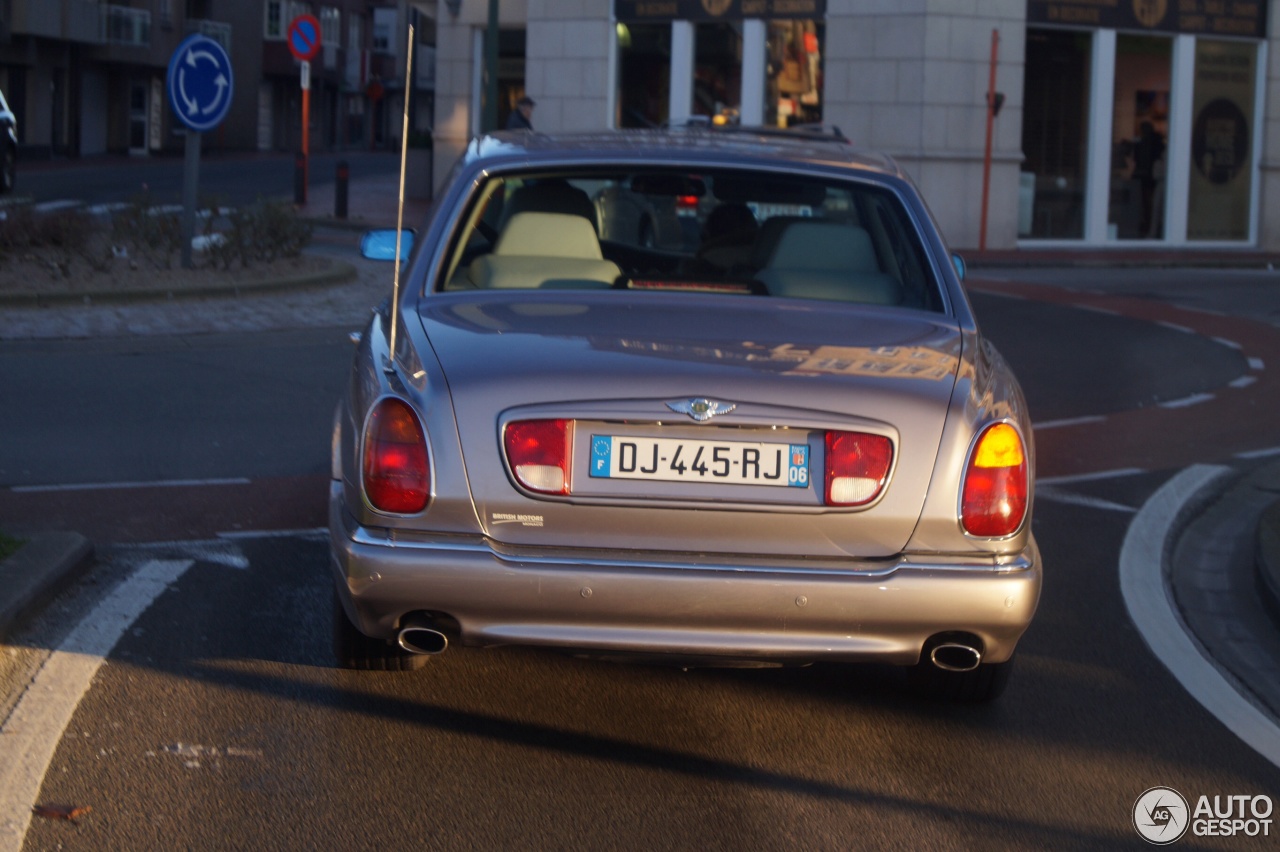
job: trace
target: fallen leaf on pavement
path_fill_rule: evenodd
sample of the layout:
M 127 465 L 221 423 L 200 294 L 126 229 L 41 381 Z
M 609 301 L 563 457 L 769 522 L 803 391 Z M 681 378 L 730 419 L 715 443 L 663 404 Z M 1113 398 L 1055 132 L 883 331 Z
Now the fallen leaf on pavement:
M 38 804 L 33 807 L 33 813 L 37 816 L 48 819 L 72 821 L 88 813 L 92 810 L 91 806 L 79 806 L 60 804 Z

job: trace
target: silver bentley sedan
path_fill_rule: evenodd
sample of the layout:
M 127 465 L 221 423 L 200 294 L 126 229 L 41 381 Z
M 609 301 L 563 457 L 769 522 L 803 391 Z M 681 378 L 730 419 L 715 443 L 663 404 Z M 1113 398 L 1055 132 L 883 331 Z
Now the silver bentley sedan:
M 473 140 L 441 192 L 389 299 L 363 332 L 334 424 L 329 519 L 335 598 L 335 650 L 342 665 L 366 669 L 415 669 L 450 646 L 539 646 L 593 657 L 725 666 L 876 662 L 898 665 L 924 692 L 957 700 L 987 700 L 1001 693 L 1038 602 L 1043 570 L 1031 529 L 1035 449 L 1025 401 L 1012 372 L 979 330 L 962 284 L 964 263 L 950 254 L 918 192 L 897 163 L 832 137 L 694 128 L 561 136 L 499 133 Z M 660 247 L 636 226 L 612 221 L 618 195 L 649 199 L 651 209 L 677 210 L 694 239 Z

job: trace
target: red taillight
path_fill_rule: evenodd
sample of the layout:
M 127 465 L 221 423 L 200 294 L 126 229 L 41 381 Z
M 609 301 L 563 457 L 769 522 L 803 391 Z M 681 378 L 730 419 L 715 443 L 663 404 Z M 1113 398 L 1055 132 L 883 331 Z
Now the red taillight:
M 424 433 L 417 418 L 408 404 L 399 399 L 387 398 L 377 404 L 370 416 L 366 428 L 363 464 L 364 491 L 373 507 L 384 512 L 400 514 L 417 514 L 427 507 L 430 489 L 430 472 Z
M 1021 527 L 1026 513 L 1028 493 L 1028 475 L 1025 449 L 1019 432 L 1008 423 L 995 423 L 985 429 L 976 442 L 964 479 L 961 506 L 961 521 L 964 529 L 971 535 L 985 537 L 1003 537 L 1011 535 Z
M 699 204 L 699 197 L 696 195 L 682 195 L 676 197 L 676 203 L 678 210 L 696 210 Z
M 893 446 L 891 440 L 883 436 L 856 432 L 828 431 L 826 435 L 826 465 L 825 503 L 834 506 L 860 506 L 871 502 L 877 498 L 884 487 L 893 457 Z
M 522 485 L 533 491 L 552 494 L 569 494 L 570 472 L 571 420 L 529 420 L 509 423 L 504 431 L 504 445 L 511 470 Z

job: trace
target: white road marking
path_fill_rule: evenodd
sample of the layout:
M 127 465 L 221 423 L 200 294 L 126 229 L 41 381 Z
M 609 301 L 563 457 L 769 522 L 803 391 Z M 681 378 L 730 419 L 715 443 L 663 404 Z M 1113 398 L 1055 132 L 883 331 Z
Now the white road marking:
M 1190 636 L 1171 599 L 1163 574 L 1163 560 L 1166 544 L 1181 511 L 1204 488 L 1231 471 L 1223 466 L 1195 465 L 1182 471 L 1158 490 L 1139 511 L 1128 529 L 1121 551 L 1119 569 L 1122 596 L 1131 618 L 1151 650 L 1190 694 L 1233 733 L 1270 762 L 1280 767 L 1280 728 L 1234 688 Z
M 48 213 L 81 207 L 84 202 L 77 200 L 61 199 L 63 200 L 53 200 L 32 205 L 32 209 L 41 213 Z
M 1174 400 L 1159 402 L 1158 406 L 1163 408 L 1170 409 L 1186 408 L 1194 405 L 1210 401 L 1214 399 L 1214 394 L 1198 393 L 1190 396 Z
M 1189 334 L 1195 334 L 1196 332 L 1192 329 L 1188 327 L 1167 321 L 1157 321 L 1156 324 L 1163 327 L 1176 331 Z
M 1259 371 L 1263 370 L 1265 366 L 1263 360 L 1257 357 L 1249 357 L 1247 360 L 1249 365 L 1252 370 Z
M 165 487 L 196 487 L 251 484 L 251 480 L 246 478 L 217 478 L 213 479 L 191 479 L 148 481 L 134 481 L 103 483 L 90 483 L 26 486 L 14 486 L 10 490 L 15 493 L 59 492 L 70 491 L 131 489 Z
M 123 634 L 169 585 L 176 582 L 195 561 L 191 560 L 155 561 L 147 562 L 125 580 L 75 628 L 45 662 L 0 731 L 0 852 L 21 850 L 45 774 L 67 725 L 105 658 Z
M 1080 310 L 1083 310 L 1105 315 L 1114 316 L 1122 316 L 1119 312 L 1111 309 L 1090 305 L 1077 303 L 1070 306 Z
M 1033 430 L 1040 431 L 1057 428 L 1104 422 L 1106 417 L 1100 416 L 1087 416 L 1033 423 Z
M 1233 457 L 1245 460 L 1263 458 L 1280 455 L 1280 447 L 1273 447 L 1264 449 L 1236 453 Z
M 1247 375 L 1246 376 L 1242 376 L 1228 383 L 1230 387 L 1240 389 L 1248 386 L 1256 382 L 1256 376 Z
M 1038 486 L 1035 495 L 1037 500 L 1043 500 L 1104 510 L 1128 513 L 1134 513 L 1138 510 L 1126 505 L 1107 500 L 1060 490 L 1051 486 Z
M 1117 478 L 1147 473 L 1144 469 L 1136 468 L 1124 468 L 1115 470 L 1073 475 L 1055 477 L 1037 478 L 1037 485 L 1059 485 Z
M 1221 337 L 1213 337 L 1212 339 L 1216 342 L 1224 346 L 1237 350 L 1242 350 L 1243 348 L 1240 343 Z

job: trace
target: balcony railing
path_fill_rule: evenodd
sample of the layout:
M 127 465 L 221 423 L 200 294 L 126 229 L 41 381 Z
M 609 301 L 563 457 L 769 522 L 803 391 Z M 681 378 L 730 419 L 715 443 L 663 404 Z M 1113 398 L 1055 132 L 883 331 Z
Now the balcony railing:
M 137 9 L 114 5 L 102 6 L 103 28 L 107 44 L 144 47 L 150 46 L 151 37 L 151 15 L 149 10 Z
M 219 43 L 224 49 L 230 52 L 232 33 L 232 25 L 226 23 L 204 19 L 189 19 L 186 23 L 186 30 L 188 34 L 199 33 Z

